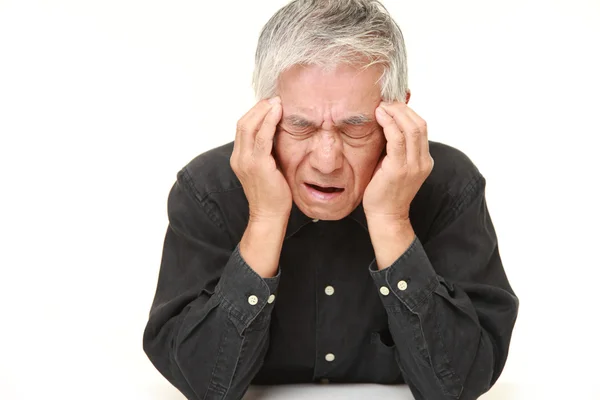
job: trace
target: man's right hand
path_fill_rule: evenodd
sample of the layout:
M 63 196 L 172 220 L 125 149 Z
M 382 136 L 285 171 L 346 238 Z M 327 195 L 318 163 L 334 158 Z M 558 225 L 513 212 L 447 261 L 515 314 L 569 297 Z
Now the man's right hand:
M 290 189 L 272 154 L 275 132 L 282 115 L 282 108 L 280 98 L 274 97 L 268 101 L 264 99 L 260 101 L 238 121 L 235 141 L 232 155 L 230 159 L 230 165 L 240 181 L 249 204 L 250 220 L 283 219 L 287 220 L 292 206 L 292 197 Z
M 269 101 L 265 100 L 260 101 L 238 121 L 236 137 L 230 164 L 241 183 L 249 205 L 249 218 L 248 225 L 240 242 L 239 247 L 242 258 L 263 278 L 272 277 L 277 274 L 279 260 L 292 203 L 291 191 L 272 154 L 274 135 L 282 114 L 281 100 L 277 97 Z

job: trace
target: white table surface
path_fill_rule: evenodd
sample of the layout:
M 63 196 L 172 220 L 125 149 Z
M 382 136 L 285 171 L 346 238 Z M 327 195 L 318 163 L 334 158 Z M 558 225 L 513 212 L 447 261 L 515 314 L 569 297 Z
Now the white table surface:
M 242 400 L 344 400 L 386 399 L 401 400 L 415 400 L 406 385 L 347 384 L 333 384 L 307 384 L 272 386 L 251 386 Z M 528 385 L 499 382 L 489 392 L 480 397 L 481 400 L 552 400 L 556 399 L 567 400 L 600 400 L 600 390 L 589 386 L 585 388 L 577 388 L 567 384 L 553 385 L 549 383 Z
M 313 400 L 322 399 L 335 400 L 358 399 L 362 400 L 376 398 L 402 400 L 415 400 L 406 385 L 387 385 L 365 384 L 298 384 L 296 385 L 268 386 L 251 386 L 242 400 L 292 400 L 309 399 Z

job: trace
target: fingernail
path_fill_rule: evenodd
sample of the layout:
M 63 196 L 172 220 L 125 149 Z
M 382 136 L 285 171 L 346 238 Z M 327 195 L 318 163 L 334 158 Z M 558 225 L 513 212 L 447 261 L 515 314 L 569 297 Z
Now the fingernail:
M 272 98 L 267 101 L 271 104 L 276 104 L 281 102 L 281 100 L 279 96 L 276 96 Z

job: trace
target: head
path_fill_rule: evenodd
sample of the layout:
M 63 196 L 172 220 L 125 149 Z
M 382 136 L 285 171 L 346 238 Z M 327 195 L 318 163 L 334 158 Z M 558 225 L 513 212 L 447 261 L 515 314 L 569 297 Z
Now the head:
M 280 96 L 283 108 L 283 114 L 275 137 L 274 156 L 292 191 L 294 201 L 303 213 L 313 218 L 336 220 L 346 216 L 361 203 L 363 194 L 384 151 L 386 142 L 381 128 L 375 118 L 375 110 L 381 101 L 408 101 L 406 55 L 402 33 L 385 9 L 377 0 L 295 0 L 277 12 L 262 29 L 257 49 L 253 84 L 258 99 Z

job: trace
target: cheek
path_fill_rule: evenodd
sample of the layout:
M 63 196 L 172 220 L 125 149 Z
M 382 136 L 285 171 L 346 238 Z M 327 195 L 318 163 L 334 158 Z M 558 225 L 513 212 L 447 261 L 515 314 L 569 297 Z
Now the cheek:
M 278 134 L 275 139 L 274 142 L 276 158 L 278 162 L 285 174 L 292 173 L 296 170 L 299 163 L 302 159 L 305 145 L 302 143 L 295 140 L 291 140 L 284 134 Z
M 355 177 L 362 185 L 366 185 L 370 180 L 375 169 L 381 157 L 385 144 L 385 142 L 378 141 L 358 152 L 351 155 L 352 159 L 349 159 L 354 171 Z

